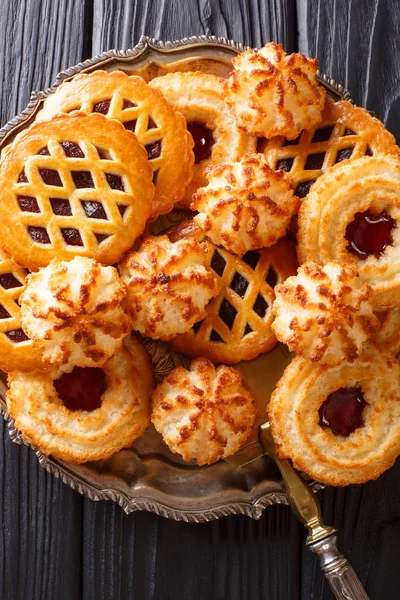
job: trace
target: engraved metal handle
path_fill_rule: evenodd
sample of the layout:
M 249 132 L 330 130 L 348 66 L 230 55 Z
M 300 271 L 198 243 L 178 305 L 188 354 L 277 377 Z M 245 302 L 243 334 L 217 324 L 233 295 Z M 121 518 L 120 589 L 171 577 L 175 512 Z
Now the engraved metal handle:
M 297 517 L 308 529 L 308 534 L 306 543 L 309 548 L 319 556 L 322 570 L 337 600 L 368 600 L 368 597 L 354 570 L 337 548 L 336 541 L 335 529 L 324 524 L 321 516 L 319 503 L 312 489 L 294 469 L 288 460 L 278 458 L 269 423 L 267 422 L 260 426 L 260 443 L 265 453 L 272 458 L 280 470 L 284 483 L 289 504 Z
M 359 579 L 354 570 L 343 555 L 339 551 L 337 547 L 335 534 L 331 534 L 330 536 L 320 541 L 309 544 L 309 548 L 319 556 L 321 567 L 330 586 L 337 600 L 368 600 L 368 597 Z

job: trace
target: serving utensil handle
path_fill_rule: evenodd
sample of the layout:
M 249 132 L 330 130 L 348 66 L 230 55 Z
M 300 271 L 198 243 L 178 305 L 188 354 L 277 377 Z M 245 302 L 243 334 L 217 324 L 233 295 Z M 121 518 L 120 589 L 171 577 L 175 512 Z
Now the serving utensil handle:
M 368 600 L 368 597 L 357 575 L 352 567 L 343 555 L 338 551 L 336 540 L 336 535 L 334 534 L 320 541 L 309 544 L 308 547 L 319 556 L 321 567 L 334 595 L 337 600 Z

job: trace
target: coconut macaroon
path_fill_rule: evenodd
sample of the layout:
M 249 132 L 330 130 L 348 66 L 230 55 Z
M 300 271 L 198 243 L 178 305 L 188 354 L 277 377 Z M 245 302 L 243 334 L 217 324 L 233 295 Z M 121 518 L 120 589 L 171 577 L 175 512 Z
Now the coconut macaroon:
M 224 247 L 237 254 L 243 254 L 248 251 L 271 246 L 284 236 L 292 218 L 299 206 L 299 199 L 293 194 L 291 176 L 283 171 L 275 171 L 270 168 L 261 154 L 251 154 L 237 162 L 210 166 L 206 170 L 206 175 L 209 181 L 208 185 L 194 194 L 191 209 L 200 212 L 194 219 L 196 223 L 213 243 Z
M 226 100 L 236 116 L 238 125 L 250 133 L 269 138 L 280 134 L 290 140 L 295 139 L 303 129 L 309 129 L 321 122 L 321 112 L 324 107 L 326 92 L 317 82 L 315 77 L 318 69 L 318 59 L 306 58 L 301 52 L 287 55 L 280 44 L 271 41 L 258 51 L 250 49 L 240 54 L 232 60 L 234 68 L 226 88 Z
M 124 337 L 129 334 L 132 328 L 131 321 L 120 305 L 125 295 L 126 288 L 114 267 L 101 265 L 95 260 L 84 257 L 75 257 L 71 262 L 59 262 L 55 259 L 46 267 L 28 276 L 26 288 L 20 298 L 22 327 L 30 339 L 37 341 L 43 351 L 43 359 L 44 363 L 59 364 L 70 363 L 81 367 L 100 366 L 120 348 Z
M 289 346 L 290 350 L 312 362 L 318 362 L 322 364 L 335 365 L 345 360 L 351 362 L 357 359 L 364 343 L 380 326 L 379 320 L 373 313 L 370 301 L 373 292 L 367 284 L 362 285 L 354 267 L 331 262 L 322 267 L 314 263 L 308 263 L 301 266 L 296 276 L 290 277 L 282 284 L 275 287 L 276 298 L 273 305 L 275 320 L 272 327 L 278 339 Z
M 206 268 L 208 247 L 206 242 L 200 243 L 192 239 L 172 243 L 166 235 L 148 237 L 143 241 L 138 250 L 128 253 L 119 265 L 121 277 L 127 286 L 127 295 L 124 305 L 133 322 L 133 328 L 141 333 L 154 339 L 169 340 L 179 333 L 184 333 L 205 316 L 205 308 L 210 299 L 219 292 L 219 282 L 217 276 Z
M 242 374 L 233 368 L 222 365 L 217 367 L 205 358 L 198 358 L 191 362 L 189 371 L 182 367 L 175 368 L 156 389 L 152 398 L 152 421 L 155 427 L 162 435 L 164 440 L 172 452 L 178 454 L 186 461 L 196 461 L 198 465 L 211 464 L 220 459 L 234 454 L 247 439 L 255 420 L 256 413 L 253 397 L 244 384 Z

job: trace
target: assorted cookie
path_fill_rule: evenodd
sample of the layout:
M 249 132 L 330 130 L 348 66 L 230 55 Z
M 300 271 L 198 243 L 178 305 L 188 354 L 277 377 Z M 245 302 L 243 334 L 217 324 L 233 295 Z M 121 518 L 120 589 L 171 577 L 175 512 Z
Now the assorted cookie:
M 176 202 L 182 198 L 186 187 L 191 180 L 194 155 L 192 151 L 193 141 L 187 129 L 185 119 L 157 90 L 150 87 L 141 77 L 128 75 L 121 71 L 107 72 L 98 70 L 89 74 L 83 73 L 60 85 L 54 94 L 48 96 L 38 116 L 38 120 L 49 120 L 59 113 L 70 113 L 78 110 L 87 113 L 100 113 L 111 119 L 121 122 L 125 129 L 134 133 L 137 139 L 146 151 L 149 163 L 152 168 L 155 188 L 151 211 L 151 220 L 155 219 L 158 215 L 168 213 Z M 131 160 L 128 148 L 125 159 Z
M 278 383 L 267 410 L 279 455 L 318 481 L 342 486 L 378 477 L 400 454 L 400 368 L 396 356 L 400 351 L 400 152 L 392 135 L 368 112 L 345 101 L 334 102 L 318 82 L 317 61 L 300 54 L 287 55 L 274 41 L 258 51 L 248 50 L 234 58 L 232 75 L 227 80 L 202 72 L 172 72 L 149 82 L 121 71 L 82 73 L 61 84 L 45 101 L 34 122 L 5 146 L 0 163 L 0 197 L 3 208 L 3 232 L 0 255 L 0 368 L 9 373 L 8 410 L 25 440 L 55 458 L 75 463 L 105 459 L 135 441 L 152 422 L 172 452 L 201 467 L 236 453 L 249 437 L 256 422 L 254 399 L 241 373 L 228 365 L 252 359 L 272 349 L 279 339 L 296 355 Z M 140 336 L 165 341 L 170 347 L 194 359 L 188 368 L 176 367 L 154 388 L 152 364 Z M 168 214 L 177 206 L 192 210 L 191 218 L 166 232 L 158 216 Z M 180 212 L 174 212 L 175 223 L 183 221 Z

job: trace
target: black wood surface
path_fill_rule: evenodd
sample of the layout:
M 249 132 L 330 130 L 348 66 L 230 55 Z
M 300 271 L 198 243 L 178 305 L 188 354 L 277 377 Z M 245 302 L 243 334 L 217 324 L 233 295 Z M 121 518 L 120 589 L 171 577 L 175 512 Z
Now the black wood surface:
M 327 599 L 331 597 L 314 556 L 304 548 L 304 533 L 286 506 L 269 507 L 258 523 L 240 516 L 200 525 L 171 522 L 144 512 L 127 516 L 113 503 L 94 503 L 80 496 L 42 470 L 31 450 L 10 443 L 5 424 L 1 420 L 0 503 L 0 600 L 125 600 L 180 600 Z M 357 102 L 374 111 L 400 139 L 400 73 L 399 2 L 393 0 L 40 0 L 0 0 L 1 125 L 26 106 L 31 89 L 41 89 L 51 84 L 59 70 L 107 49 L 132 47 L 143 33 L 161 39 L 175 39 L 190 35 L 215 34 L 258 47 L 271 39 L 282 42 L 288 51 L 299 50 L 319 58 L 321 69 L 347 86 Z M 373 600 L 400 598 L 400 504 L 398 492 L 400 469 L 399 463 L 376 482 L 337 490 L 327 489 L 320 493 L 325 520 L 338 528 L 341 548 L 352 562 Z

